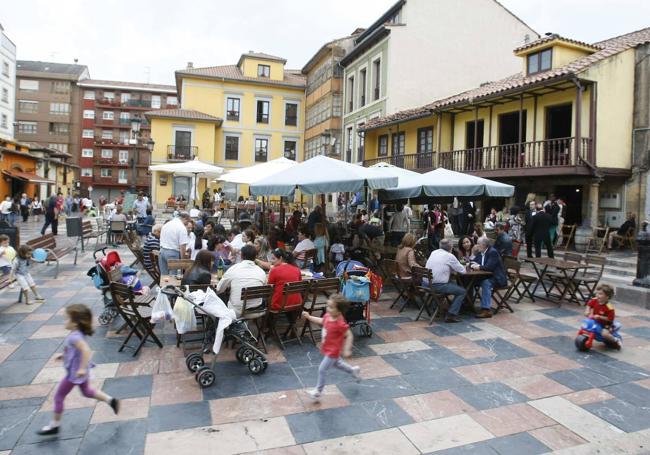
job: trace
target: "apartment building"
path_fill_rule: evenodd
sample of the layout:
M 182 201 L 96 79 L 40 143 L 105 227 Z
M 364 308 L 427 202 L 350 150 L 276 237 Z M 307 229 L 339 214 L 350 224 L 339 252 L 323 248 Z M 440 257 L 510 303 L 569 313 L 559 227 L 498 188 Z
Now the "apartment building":
M 14 137 L 15 105 L 16 64 L 16 46 L 8 37 L 4 32 L 4 28 L 0 24 L 0 63 L 1 67 L 0 82 L 0 138 L 9 139 Z
M 150 153 L 147 143 L 150 138 L 150 125 L 143 114 L 148 111 L 164 109 L 175 109 L 178 104 L 175 86 L 129 82 L 86 79 L 78 82 L 81 93 L 81 126 L 79 134 L 80 150 L 80 190 L 85 195 L 92 186 L 92 195 L 94 199 L 102 195 L 112 201 L 120 192 L 132 188 L 148 192 L 150 180 L 148 173 L 148 167 L 150 163 Z M 134 137 L 131 126 L 134 120 L 139 123 L 140 130 L 138 137 Z

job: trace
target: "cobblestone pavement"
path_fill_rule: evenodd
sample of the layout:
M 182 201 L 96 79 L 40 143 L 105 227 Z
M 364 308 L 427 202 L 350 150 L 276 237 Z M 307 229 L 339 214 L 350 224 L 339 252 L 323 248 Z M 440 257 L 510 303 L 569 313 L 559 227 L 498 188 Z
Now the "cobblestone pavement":
M 123 335 L 114 333 L 119 324 L 99 329 L 89 340 L 94 353 L 94 385 L 123 400 L 121 413 L 115 417 L 108 406 L 82 397 L 76 390 L 67 398 L 62 430 L 58 437 L 42 438 L 34 432 L 51 418 L 55 386 L 64 373 L 53 357 L 65 338 L 62 307 L 71 302 L 91 305 L 95 314 L 102 310 L 100 295 L 85 274 L 93 263 L 90 252 L 85 252 L 75 267 L 70 256 L 63 261 L 58 279 L 52 279 L 53 267 L 37 266 L 32 272 L 47 302 L 28 306 L 16 303 L 17 289 L 0 291 L 0 454 L 192 454 L 264 453 L 269 454 L 374 453 L 399 454 L 537 454 L 551 452 L 571 454 L 650 453 L 650 311 L 622 304 L 616 308 L 624 326 L 625 346 L 619 353 L 598 348 L 589 353 L 577 353 L 572 342 L 581 318 L 577 306 L 525 302 L 514 306 L 515 314 L 500 313 L 492 319 L 478 321 L 467 316 L 458 324 L 415 322 L 415 310 L 398 311 L 389 307 L 395 294 L 388 289 L 380 302 L 372 305 L 374 337 L 356 336 L 352 363 L 362 366 L 361 382 L 332 370 L 321 403 L 312 403 L 303 392 L 315 384 L 320 355 L 311 342 L 288 346 L 284 352 L 272 345 L 269 354 L 270 364 L 265 374 L 254 376 L 236 360 L 233 350 L 227 349 L 218 358 L 216 385 L 202 391 L 185 366 L 182 350 L 175 347 L 172 327 L 155 327 L 165 342 L 164 348 L 147 347 L 135 358 L 129 350 L 118 352 Z M 123 246 L 118 249 L 126 261 L 131 258 Z

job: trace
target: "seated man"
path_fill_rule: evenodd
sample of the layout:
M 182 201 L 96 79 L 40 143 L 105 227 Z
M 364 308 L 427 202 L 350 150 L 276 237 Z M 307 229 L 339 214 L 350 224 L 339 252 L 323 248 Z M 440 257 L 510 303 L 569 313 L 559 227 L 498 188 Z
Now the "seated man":
M 310 233 L 307 232 L 306 227 L 302 226 L 304 227 L 299 228 L 298 239 L 298 243 L 294 249 L 292 253 L 295 259 L 296 265 L 301 269 L 306 267 L 306 252 L 310 250 L 315 250 L 316 248 L 313 242 L 310 237 Z
M 160 251 L 160 233 L 162 228 L 162 224 L 157 224 L 153 226 L 153 227 L 144 242 L 142 252 L 143 252 L 144 264 L 143 264 L 146 270 L 150 270 L 152 266 L 150 253 L 154 250 Z
M 201 216 L 201 212 L 198 206 L 199 205 L 195 205 L 190 209 L 189 214 L 191 218 L 196 219 L 200 217 Z
M 146 208 L 146 214 L 145 218 L 139 219 L 139 223 L 137 224 L 136 229 L 138 235 L 143 236 L 148 235 L 151 231 L 152 227 L 155 222 L 155 218 L 153 217 L 151 208 Z
M 490 245 L 489 239 L 485 238 L 479 238 L 477 245 L 479 251 L 471 266 L 473 270 L 482 270 L 492 272 L 492 276 L 481 281 L 481 311 L 475 316 L 478 318 L 492 318 L 491 304 L 492 298 L 492 291 L 494 287 L 504 287 L 507 283 L 507 279 L 506 272 L 501 257 L 495 248 Z
M 496 238 L 494 245 L 494 248 L 498 251 L 501 256 L 512 256 L 513 250 L 513 245 L 511 237 L 505 232 L 503 224 L 496 224 L 495 228 Z
M 445 318 L 445 322 L 450 323 L 460 322 L 458 315 L 466 295 L 466 290 L 462 287 L 454 283 L 449 282 L 451 272 L 465 274 L 465 268 L 451 252 L 452 246 L 449 239 L 442 239 L 440 242 L 440 248 L 432 252 L 427 261 L 426 268 L 430 269 L 432 273 L 432 281 L 431 285 L 434 290 L 441 294 L 455 296 Z
M 611 232 L 608 237 L 607 243 L 608 249 L 612 249 L 615 238 L 617 241 L 623 239 L 628 233 L 628 231 L 632 230 L 632 233 L 636 228 L 636 221 L 634 213 L 628 213 L 628 219 L 618 228 L 616 232 Z
M 375 255 L 379 258 L 384 245 L 385 238 L 384 233 L 380 225 L 367 223 L 363 223 L 358 230 L 360 237 L 368 242 L 368 246 Z
M 217 293 L 221 293 L 230 288 L 230 294 L 228 306 L 234 310 L 238 318 L 241 316 L 243 305 L 241 298 L 241 292 L 243 288 L 255 286 L 260 286 L 266 284 L 267 279 L 265 271 L 255 264 L 257 253 L 254 245 L 244 245 L 241 250 L 242 261 L 229 267 L 219 282 L 216 289 Z M 247 302 L 247 309 L 251 309 L 259 307 L 262 303 L 261 299 L 256 299 L 251 301 Z

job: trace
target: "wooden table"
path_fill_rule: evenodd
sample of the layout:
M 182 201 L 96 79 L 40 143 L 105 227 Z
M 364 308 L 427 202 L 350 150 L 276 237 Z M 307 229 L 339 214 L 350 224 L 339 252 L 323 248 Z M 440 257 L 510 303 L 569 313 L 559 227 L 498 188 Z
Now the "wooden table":
M 466 304 L 473 312 L 474 308 L 474 303 L 477 293 L 476 291 L 477 285 L 476 281 L 487 278 L 492 277 L 492 272 L 483 270 L 470 270 L 463 274 L 457 273 L 456 278 L 458 284 L 466 289 Z
M 541 284 L 546 296 L 546 300 L 553 301 L 552 297 L 556 297 L 551 294 L 553 287 L 557 287 L 561 293 L 557 298 L 556 303 L 560 306 L 562 301 L 568 293 L 572 299 L 576 296 L 570 291 L 570 284 L 573 280 L 580 269 L 584 269 L 588 267 L 587 265 L 572 261 L 568 261 L 552 258 L 526 258 L 525 261 L 531 263 L 538 277 L 538 281 L 532 292 L 534 295 L 539 285 Z M 558 281 L 548 289 L 543 281 L 549 267 L 557 269 L 562 275 L 562 279 Z
M 168 285 L 174 286 L 176 287 L 181 286 L 181 280 L 175 275 L 162 275 L 160 283 L 162 288 Z M 215 286 L 218 284 L 219 280 L 216 273 L 212 274 L 211 286 Z

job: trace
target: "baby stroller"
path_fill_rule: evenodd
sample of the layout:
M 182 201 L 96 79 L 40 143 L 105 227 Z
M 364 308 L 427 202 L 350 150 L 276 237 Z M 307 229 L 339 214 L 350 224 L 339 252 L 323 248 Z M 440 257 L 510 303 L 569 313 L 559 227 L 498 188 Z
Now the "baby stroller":
M 200 341 L 200 351 L 194 350 L 186 355 L 186 365 L 189 371 L 195 374 L 195 378 L 202 389 L 212 386 L 216 380 L 215 367 L 217 355 L 214 355 L 210 366 L 206 365 L 204 356 L 210 353 L 215 342 L 216 329 L 218 325 L 219 317 L 208 311 L 200 303 L 196 303 L 191 293 L 174 286 L 166 286 L 161 292 L 172 297 L 181 297 L 191 304 L 197 316 L 202 319 L 202 339 L 196 341 Z M 268 365 L 266 355 L 256 347 L 257 340 L 249 330 L 245 320 L 234 320 L 224 330 L 222 342 L 231 340 L 240 345 L 236 353 L 237 360 L 246 365 L 251 373 L 256 375 L 264 372 Z M 190 350 L 183 339 L 183 349 L 184 353 Z
M 338 265 L 336 270 L 337 276 L 342 280 L 341 291 L 345 298 L 350 304 L 345 315 L 345 320 L 351 328 L 359 326 L 361 335 L 371 337 L 373 332 L 370 322 L 370 313 L 369 309 L 370 293 L 370 281 L 367 275 L 369 271 L 363 264 L 357 261 L 347 260 L 342 262 Z
M 93 251 L 93 256 L 96 265 L 88 270 L 87 274 L 92 280 L 96 288 L 100 290 L 103 298 L 104 308 L 103 312 L 98 317 L 98 322 L 102 325 L 109 325 L 116 318 L 118 314 L 115 303 L 113 301 L 109 292 L 110 272 L 120 265 L 121 261 L 118 253 L 114 251 L 106 252 L 107 247 Z M 101 251 L 102 257 L 98 259 L 98 255 Z

